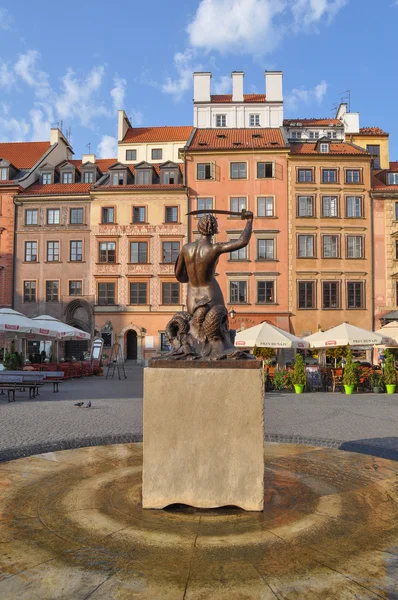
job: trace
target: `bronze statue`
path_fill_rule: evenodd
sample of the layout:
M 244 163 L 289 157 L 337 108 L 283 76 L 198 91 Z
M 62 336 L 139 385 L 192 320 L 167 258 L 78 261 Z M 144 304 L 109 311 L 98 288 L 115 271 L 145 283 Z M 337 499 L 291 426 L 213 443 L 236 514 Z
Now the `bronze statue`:
M 228 324 L 228 313 L 220 287 L 215 277 L 216 269 L 220 255 L 248 246 L 252 233 L 253 212 L 243 210 L 241 214 L 227 211 L 212 211 L 239 215 L 248 221 L 238 240 L 221 243 L 212 243 L 212 236 L 218 233 L 217 221 L 213 214 L 206 214 L 198 220 L 198 230 L 201 236 L 198 240 L 184 245 L 176 261 L 175 274 L 178 281 L 182 283 L 188 283 L 187 300 L 187 312 L 177 312 L 166 326 L 166 333 L 171 346 L 171 351 L 154 358 L 156 359 L 172 359 L 176 360 L 187 359 L 217 360 L 229 358 L 238 359 L 253 358 L 247 351 L 238 350 L 234 347 Z

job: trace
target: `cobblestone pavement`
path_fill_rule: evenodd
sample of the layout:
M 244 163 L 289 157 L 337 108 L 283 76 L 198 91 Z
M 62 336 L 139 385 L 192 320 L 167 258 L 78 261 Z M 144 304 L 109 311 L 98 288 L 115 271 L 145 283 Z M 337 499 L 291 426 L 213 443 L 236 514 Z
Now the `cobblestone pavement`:
M 28 393 L 17 393 L 16 403 L 6 403 L 6 396 L 0 396 L 0 460 L 64 448 L 107 443 L 140 441 L 142 437 L 142 369 L 135 367 L 127 367 L 128 379 L 122 381 L 97 377 L 66 381 L 60 385 L 60 393 L 54 394 L 50 385 L 41 389 L 39 398 L 28 400 Z M 267 393 L 265 401 L 265 420 L 266 440 L 283 442 L 308 443 L 358 451 L 398 460 L 398 396 L 359 394 L 349 397 L 339 393 L 311 393 L 299 395 L 283 393 Z M 93 402 L 90 409 L 75 407 L 76 402 Z

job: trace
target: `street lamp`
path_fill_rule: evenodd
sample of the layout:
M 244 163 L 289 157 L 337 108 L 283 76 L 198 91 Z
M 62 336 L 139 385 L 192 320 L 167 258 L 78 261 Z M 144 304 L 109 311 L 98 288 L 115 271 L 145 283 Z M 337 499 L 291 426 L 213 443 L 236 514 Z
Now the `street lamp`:
M 229 312 L 229 317 L 230 315 L 231 319 L 234 319 L 236 315 L 236 313 L 234 309 L 232 308 Z

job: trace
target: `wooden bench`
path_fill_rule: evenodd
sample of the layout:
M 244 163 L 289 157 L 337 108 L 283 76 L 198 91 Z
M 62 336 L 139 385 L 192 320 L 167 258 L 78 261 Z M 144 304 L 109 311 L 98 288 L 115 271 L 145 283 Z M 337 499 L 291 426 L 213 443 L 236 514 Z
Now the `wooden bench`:
M 46 372 L 42 372 L 44 376 L 43 382 L 44 384 L 51 383 L 53 384 L 53 392 L 56 393 L 59 391 L 59 383 L 62 383 L 64 380 L 64 372 L 60 371 L 48 371 Z
M 7 392 L 7 398 L 8 402 L 15 401 L 15 391 L 24 391 L 27 387 L 29 390 L 29 398 L 35 398 L 39 394 L 38 390 L 43 384 L 42 378 L 27 377 L 20 372 L 20 375 L 0 374 L 0 389 L 2 393 Z
M 53 392 L 55 393 L 59 391 L 59 385 L 64 379 L 64 373 L 61 371 L 6 371 L 0 373 L 0 383 L 2 377 L 9 377 L 13 382 L 13 378 L 23 376 L 25 379 L 25 381 L 41 381 L 43 384 L 48 383 L 53 383 Z

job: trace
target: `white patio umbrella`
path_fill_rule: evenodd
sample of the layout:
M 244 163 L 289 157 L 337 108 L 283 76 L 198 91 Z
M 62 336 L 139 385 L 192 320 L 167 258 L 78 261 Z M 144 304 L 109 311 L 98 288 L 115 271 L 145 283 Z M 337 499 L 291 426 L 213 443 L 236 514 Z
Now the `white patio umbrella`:
M 23 315 L 23 314 L 9 308 L 0 309 L 0 332 L 7 335 L 11 335 L 14 337 L 23 337 L 27 334 L 45 335 L 53 338 L 57 337 L 57 333 L 49 325 L 45 324 L 44 327 L 39 323 Z
M 394 321 L 385 325 L 380 329 L 375 332 L 383 336 L 387 336 L 392 339 L 395 344 L 398 343 L 398 321 Z
M 308 342 L 301 338 L 272 325 L 265 322 L 255 326 L 236 333 L 235 346 L 240 347 L 244 346 L 248 348 L 256 347 L 273 348 L 297 348 L 304 349 L 309 347 Z
M 38 324 L 41 329 L 47 329 L 55 331 L 59 340 L 87 340 L 91 339 L 91 335 L 88 333 L 77 328 L 71 326 L 51 316 L 47 315 L 42 315 L 32 319 L 33 322 Z
M 347 322 L 323 332 L 318 332 L 304 338 L 309 343 L 311 348 L 326 348 L 342 346 L 373 346 L 377 344 L 387 344 L 392 342 L 391 337 L 387 336 L 351 325 Z

